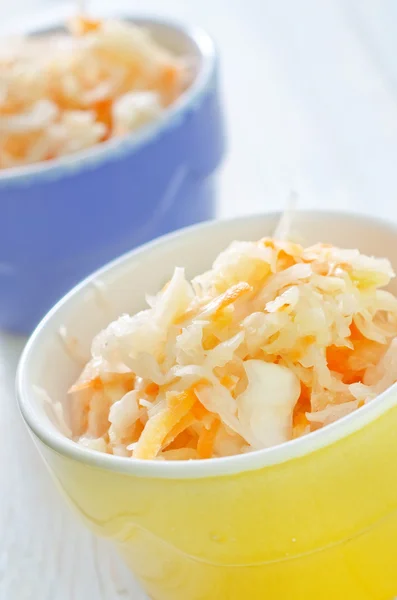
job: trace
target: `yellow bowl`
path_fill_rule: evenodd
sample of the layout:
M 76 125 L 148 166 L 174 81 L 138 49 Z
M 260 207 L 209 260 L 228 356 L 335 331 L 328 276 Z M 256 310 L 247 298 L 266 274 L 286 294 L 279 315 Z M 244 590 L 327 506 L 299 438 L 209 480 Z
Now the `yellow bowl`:
M 153 293 L 165 283 L 175 265 L 185 266 L 190 277 L 207 268 L 219 251 L 234 239 L 257 239 L 272 232 L 278 215 L 263 215 L 201 225 L 170 235 L 124 256 L 78 286 L 52 310 L 30 339 L 21 360 L 18 375 L 19 401 L 23 416 L 60 487 L 91 528 L 99 534 L 112 539 L 151 598 L 158 600 L 264 599 L 275 600 L 390 600 L 397 595 L 397 572 L 395 565 L 397 550 L 397 391 L 396 385 L 367 406 L 324 429 L 278 447 L 239 456 L 203 461 L 172 462 L 140 461 L 96 453 L 76 445 L 59 431 L 56 403 L 65 401 L 67 389 L 82 368 L 76 359 L 76 350 L 87 357 L 91 338 L 115 316 L 143 308 L 145 292 Z M 397 265 L 397 227 L 376 220 L 355 215 L 309 211 L 298 213 L 293 232 L 307 243 L 328 242 L 389 258 Z M 68 333 L 69 346 L 58 333 L 61 327 Z

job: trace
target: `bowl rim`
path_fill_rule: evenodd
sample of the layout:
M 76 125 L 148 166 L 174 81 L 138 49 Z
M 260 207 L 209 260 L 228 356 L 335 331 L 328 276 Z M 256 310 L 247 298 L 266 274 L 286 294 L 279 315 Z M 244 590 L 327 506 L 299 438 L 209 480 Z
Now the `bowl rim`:
M 188 24 L 172 19 L 159 17 L 121 13 L 114 16 L 117 20 L 130 21 L 141 26 L 161 26 L 167 28 L 174 33 L 191 41 L 196 46 L 200 60 L 200 67 L 189 87 L 165 110 L 163 115 L 153 123 L 144 126 L 136 131 L 117 138 L 112 138 L 87 149 L 48 161 L 8 168 L 0 170 L 0 186 L 16 184 L 34 179 L 43 179 L 54 178 L 69 173 L 76 173 L 117 159 L 122 155 L 140 150 L 145 145 L 179 124 L 186 113 L 195 108 L 213 83 L 218 61 L 218 52 L 214 41 L 208 32 L 200 27 Z M 62 21 L 55 19 L 48 23 L 27 30 L 27 35 L 48 34 L 64 27 Z
M 273 220 L 280 216 L 280 212 L 254 214 L 247 217 L 237 217 L 206 222 L 181 229 L 140 246 L 109 263 L 85 279 L 65 295 L 46 315 L 30 337 L 22 353 L 18 366 L 16 378 L 16 393 L 19 407 L 26 424 L 32 433 L 45 445 L 61 455 L 84 464 L 104 470 L 142 477 L 174 479 L 197 479 L 231 475 L 273 466 L 293 460 L 328 446 L 356 432 L 377 419 L 397 404 L 397 382 L 369 403 L 354 412 L 323 428 L 296 439 L 276 446 L 239 455 L 190 461 L 163 461 L 134 459 L 105 454 L 85 448 L 48 426 L 36 415 L 29 400 L 32 386 L 28 377 L 30 357 L 36 352 L 36 343 L 58 311 L 65 306 L 79 293 L 99 277 L 122 268 L 131 261 L 159 246 L 175 243 L 182 237 L 188 237 L 191 232 L 206 232 L 238 223 L 254 222 L 259 218 Z M 300 210 L 298 215 L 321 219 L 342 218 L 355 223 L 359 222 L 388 230 L 397 236 L 397 223 L 390 223 L 380 218 L 342 211 Z

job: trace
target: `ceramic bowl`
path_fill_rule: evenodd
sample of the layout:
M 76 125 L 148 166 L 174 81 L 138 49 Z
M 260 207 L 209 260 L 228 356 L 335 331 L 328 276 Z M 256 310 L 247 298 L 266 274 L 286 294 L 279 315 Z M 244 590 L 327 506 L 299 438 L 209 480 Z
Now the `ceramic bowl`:
M 0 328 L 25 333 L 30 332 L 52 305 L 80 280 L 102 265 L 134 247 L 168 232 L 213 217 L 215 208 L 216 173 L 224 152 L 223 122 L 217 83 L 217 55 L 212 40 L 204 31 L 169 21 L 138 18 L 133 21 L 148 28 L 159 42 L 179 55 L 186 57 L 193 66 L 193 83 L 158 121 L 132 134 L 100 144 L 87 151 L 45 163 L 0 171 Z
M 82 369 L 74 354 L 88 356 L 91 339 L 102 328 L 123 312 L 133 313 L 144 306 L 145 292 L 154 293 L 170 278 L 175 265 L 184 266 L 190 278 L 208 268 L 219 252 L 233 240 L 256 240 L 273 232 L 279 215 L 262 215 L 201 225 L 162 238 L 124 256 L 90 277 L 62 299 L 40 324 L 25 348 L 18 371 L 18 394 L 22 414 L 42 454 L 59 485 L 86 523 L 97 533 L 113 541 L 151 598 L 158 600 L 264 600 L 334 600 L 338 598 L 353 600 L 390 600 L 397 595 L 397 573 L 395 567 L 397 548 L 397 389 L 396 385 L 356 412 L 323 429 L 277 447 L 237 456 L 195 461 L 143 461 L 97 453 L 77 445 L 58 430 L 55 403 L 67 401 L 67 390 Z M 297 214 L 293 230 L 305 243 L 328 242 L 345 247 L 358 248 L 365 253 L 389 257 L 397 268 L 397 226 L 355 215 L 311 211 Z M 58 333 L 62 327 L 74 344 L 73 355 Z M 43 402 L 43 389 L 51 400 Z

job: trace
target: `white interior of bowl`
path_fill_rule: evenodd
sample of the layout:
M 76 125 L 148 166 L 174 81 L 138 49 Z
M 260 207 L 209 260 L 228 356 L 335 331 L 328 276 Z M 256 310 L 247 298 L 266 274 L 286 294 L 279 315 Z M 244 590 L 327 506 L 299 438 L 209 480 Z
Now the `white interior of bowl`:
M 69 293 L 47 316 L 39 326 L 28 343 L 21 360 L 18 376 L 19 400 L 24 417 L 30 427 L 44 443 L 79 460 L 126 472 L 138 472 L 143 475 L 173 477 L 177 476 L 192 477 L 227 473 L 256 468 L 292 458 L 329 443 L 361 427 L 381 414 L 395 403 L 394 395 L 388 392 L 355 413 L 319 431 L 280 446 L 239 456 L 200 461 L 176 462 L 138 461 L 96 453 L 80 447 L 61 434 L 39 390 L 45 390 L 52 402 L 67 403 L 67 390 L 79 374 L 82 364 L 75 355 L 88 359 L 91 340 L 95 334 L 122 313 L 133 313 L 145 307 L 145 293 L 155 294 L 171 276 L 175 265 L 184 267 L 189 278 L 209 268 L 217 254 L 233 240 L 256 240 L 273 232 L 280 215 L 271 214 L 214 222 L 192 227 L 149 244 L 122 257 L 95 274 Z M 348 248 L 358 248 L 366 254 L 389 258 L 397 271 L 397 227 L 373 219 L 340 213 L 325 213 L 310 211 L 297 214 L 293 227 L 293 236 L 306 244 L 326 242 Z M 59 333 L 62 327 L 66 333 L 72 352 Z M 395 282 L 392 290 L 397 294 L 397 286 Z
M 156 41 L 178 56 L 185 58 L 190 77 L 190 84 L 177 100 L 165 110 L 163 115 L 156 121 L 140 128 L 127 135 L 110 139 L 85 150 L 49 161 L 1 170 L 0 175 L 0 181 L 31 175 L 45 171 L 69 166 L 82 168 L 85 162 L 92 162 L 106 157 L 108 152 L 123 145 L 130 150 L 136 148 L 170 125 L 174 117 L 187 108 L 193 105 L 210 83 L 216 64 L 216 52 L 213 42 L 206 32 L 198 28 L 191 28 L 175 22 L 161 19 L 139 17 L 119 16 L 120 19 L 130 21 L 149 30 Z M 65 31 L 58 23 L 53 25 L 29 33 L 38 36 L 55 34 Z

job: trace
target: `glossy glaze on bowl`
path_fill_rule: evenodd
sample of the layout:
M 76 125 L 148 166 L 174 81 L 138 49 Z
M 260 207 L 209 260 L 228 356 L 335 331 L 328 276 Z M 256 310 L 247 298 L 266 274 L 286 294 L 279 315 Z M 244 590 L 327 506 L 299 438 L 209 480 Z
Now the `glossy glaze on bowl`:
M 175 264 L 186 267 L 189 277 L 203 271 L 226 244 L 235 239 L 256 239 L 273 232 L 278 216 L 265 215 L 199 226 L 148 245 L 106 267 L 69 294 L 47 317 L 28 344 L 19 368 L 18 391 L 22 413 L 54 475 L 71 502 L 92 529 L 113 540 L 151 597 L 161 600 L 269 599 L 274 600 L 390 600 L 397 595 L 397 574 L 394 566 L 397 553 L 397 481 L 394 474 L 397 464 L 397 391 L 395 386 L 363 408 L 320 431 L 280 446 L 235 457 L 187 462 L 136 461 L 96 453 L 80 447 L 61 435 L 49 417 L 36 386 L 45 388 L 51 398 L 64 403 L 67 389 L 80 369 L 58 337 L 58 329 L 63 323 L 70 335 L 80 340 L 80 351 L 87 354 L 93 334 L 121 313 L 143 308 L 145 292 L 155 293 L 169 277 Z M 310 244 L 319 241 L 360 248 L 364 252 L 388 257 L 397 268 L 397 227 L 376 220 L 336 213 L 299 213 L 293 232 Z
M 186 28 L 172 22 L 137 18 L 136 22 L 149 28 L 157 40 L 178 54 L 190 57 L 195 67 L 195 76 L 192 84 L 159 121 L 121 139 L 110 140 L 89 150 L 54 161 L 0 172 L 0 328 L 28 333 L 50 307 L 73 285 L 103 264 L 138 245 L 170 231 L 211 218 L 214 213 L 216 173 L 224 152 L 223 124 L 218 94 L 216 53 L 211 39 L 202 30 Z

